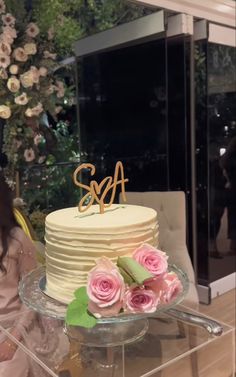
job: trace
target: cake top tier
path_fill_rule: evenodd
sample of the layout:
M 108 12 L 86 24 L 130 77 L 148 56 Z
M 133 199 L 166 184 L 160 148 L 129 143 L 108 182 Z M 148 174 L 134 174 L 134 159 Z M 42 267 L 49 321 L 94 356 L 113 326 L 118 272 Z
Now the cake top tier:
M 113 204 L 102 214 L 99 213 L 99 205 L 93 205 L 84 213 L 80 213 L 77 207 L 74 207 L 58 210 L 51 213 L 46 217 L 46 227 L 59 229 L 77 230 L 81 229 L 96 230 L 104 228 L 108 229 L 133 227 L 140 224 L 147 225 L 157 220 L 157 214 L 155 210 L 142 206 Z

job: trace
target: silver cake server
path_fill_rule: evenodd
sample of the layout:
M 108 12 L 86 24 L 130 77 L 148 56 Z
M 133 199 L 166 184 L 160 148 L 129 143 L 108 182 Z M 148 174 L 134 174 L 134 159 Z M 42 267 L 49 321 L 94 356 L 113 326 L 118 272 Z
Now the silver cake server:
M 204 316 L 199 315 L 187 312 L 172 308 L 165 311 L 165 313 L 171 317 L 190 324 L 204 328 L 208 333 L 215 336 L 219 336 L 222 335 L 223 331 L 223 327 L 217 322 L 216 321 L 211 319 Z

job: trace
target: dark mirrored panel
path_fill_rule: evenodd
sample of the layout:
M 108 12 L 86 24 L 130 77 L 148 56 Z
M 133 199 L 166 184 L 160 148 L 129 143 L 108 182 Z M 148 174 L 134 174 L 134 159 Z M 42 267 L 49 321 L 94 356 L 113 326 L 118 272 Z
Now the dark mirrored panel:
M 210 235 L 209 254 L 210 258 L 209 265 L 209 277 L 211 282 L 235 271 L 236 243 L 236 78 L 236 70 L 235 49 L 232 47 L 213 44 L 209 44 L 208 49 L 208 106 L 209 128 L 208 144 L 209 154 L 209 191 L 210 195 L 209 218 Z
M 197 222 L 197 251 L 198 273 L 199 282 L 203 285 L 208 285 L 208 241 L 209 235 L 208 218 L 209 220 L 208 211 L 208 164 L 208 151 L 207 147 L 208 143 L 208 121 L 207 114 L 208 116 L 207 103 L 207 42 L 205 41 L 195 42 L 195 49 L 194 53 L 195 63 L 195 113 L 196 117 L 195 121 L 196 133 L 196 190 Z
M 112 171 L 117 160 L 122 160 L 130 180 L 128 190 L 142 191 L 149 190 L 182 190 L 187 191 L 188 139 L 187 125 L 188 121 L 186 115 L 188 92 L 187 76 L 188 64 L 188 41 L 183 37 L 168 39 L 162 38 L 137 45 L 118 49 L 85 57 L 78 63 L 79 79 L 79 94 L 81 137 L 82 149 L 86 160 L 92 162 L 105 173 Z
M 81 130 L 81 142 L 87 161 L 93 162 L 102 175 L 111 174 L 117 160 L 122 160 L 125 167 L 126 174 L 129 178 L 128 190 L 144 190 L 165 189 L 167 182 L 167 140 L 166 117 L 166 78 L 165 39 L 155 41 L 103 53 L 83 58 L 79 66 L 79 95 Z
M 197 164 L 197 183 L 198 257 L 199 276 L 202 281 L 209 282 L 214 281 L 235 271 L 236 207 L 236 194 L 235 190 L 236 170 L 236 108 L 235 53 L 232 47 L 213 44 L 204 41 L 196 43 L 195 59 L 196 67 L 196 142 Z
M 189 100 L 190 96 L 189 67 L 190 54 L 189 47 L 189 39 L 184 36 L 169 38 L 161 38 L 154 41 L 147 41 L 134 46 L 123 47 L 118 49 L 85 57 L 78 62 L 79 82 L 79 97 L 81 138 L 84 160 L 96 164 L 97 174 L 95 178 L 99 180 L 106 175 L 112 175 L 116 161 L 121 160 L 124 164 L 126 176 L 130 179 L 126 191 L 155 191 L 181 190 L 186 193 L 187 201 L 187 215 L 189 250 L 191 255 L 191 214 L 190 180 L 191 170 L 190 147 L 189 114 Z

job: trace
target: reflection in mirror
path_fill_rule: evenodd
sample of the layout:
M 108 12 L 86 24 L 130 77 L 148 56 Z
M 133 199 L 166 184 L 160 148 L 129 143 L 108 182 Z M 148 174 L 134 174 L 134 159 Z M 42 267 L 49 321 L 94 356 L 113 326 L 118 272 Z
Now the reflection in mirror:
M 198 95 L 197 100 L 197 135 L 198 153 L 197 157 L 198 175 L 198 191 L 199 209 L 198 216 L 199 234 L 202 241 L 202 254 L 205 265 L 200 261 L 203 270 L 207 274 L 206 252 L 209 251 L 209 280 L 214 281 L 222 277 L 233 273 L 235 268 L 236 246 L 236 124 L 236 112 L 235 69 L 236 65 L 234 48 L 227 46 L 203 42 L 198 42 L 198 59 L 197 72 L 198 82 L 197 91 Z

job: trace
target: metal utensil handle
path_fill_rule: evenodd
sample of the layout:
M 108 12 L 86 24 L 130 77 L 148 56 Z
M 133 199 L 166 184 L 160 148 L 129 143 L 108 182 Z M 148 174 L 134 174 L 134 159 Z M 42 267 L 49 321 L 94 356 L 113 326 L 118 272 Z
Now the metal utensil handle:
M 169 309 L 165 312 L 169 315 L 184 322 L 186 322 L 190 324 L 202 327 L 210 333 L 211 335 L 218 336 L 222 335 L 223 331 L 223 327 L 217 322 L 209 318 L 202 316 L 186 312 L 181 311 L 176 309 Z

